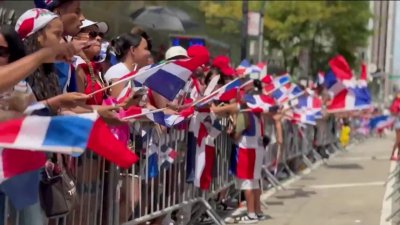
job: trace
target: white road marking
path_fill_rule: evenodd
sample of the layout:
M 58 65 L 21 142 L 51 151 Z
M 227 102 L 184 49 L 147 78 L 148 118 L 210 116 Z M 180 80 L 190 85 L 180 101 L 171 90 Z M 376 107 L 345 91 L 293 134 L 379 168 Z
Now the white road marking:
M 373 156 L 365 157 L 348 157 L 342 156 L 344 157 L 338 157 L 328 161 L 331 161 L 329 162 L 344 161 L 375 161 L 388 160 L 388 157 L 379 156 L 377 157 Z
M 385 193 L 383 199 L 382 208 L 381 212 L 380 225 L 392 225 L 392 221 L 386 221 L 386 218 L 389 217 L 392 212 L 392 199 L 386 200 L 389 195 L 393 192 L 393 185 L 396 179 L 392 179 L 387 183 Z M 391 161 L 390 168 L 390 175 L 395 170 L 397 162 Z
M 360 187 L 375 186 L 380 186 L 384 185 L 385 182 L 383 181 L 377 181 L 375 182 L 354 183 L 349 183 L 337 184 L 319 185 L 314 185 L 308 186 L 308 188 L 317 189 L 325 189 L 342 188 Z

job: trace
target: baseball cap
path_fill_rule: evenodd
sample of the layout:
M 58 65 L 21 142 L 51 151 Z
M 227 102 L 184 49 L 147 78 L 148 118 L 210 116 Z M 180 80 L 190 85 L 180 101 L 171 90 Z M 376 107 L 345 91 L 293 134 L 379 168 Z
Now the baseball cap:
M 182 47 L 180 46 L 173 46 L 171 47 L 167 50 L 165 54 L 165 58 L 166 60 L 171 59 L 178 56 L 188 57 L 187 51 Z
M 44 28 L 47 24 L 53 20 L 53 19 L 58 18 L 58 15 L 46 9 L 33 8 L 28 10 L 19 17 L 16 23 L 15 29 L 16 31 L 19 35 L 21 39 L 24 39 Z
M 80 26 L 80 30 L 81 29 L 94 25 L 96 25 L 101 33 L 107 33 L 108 31 L 108 27 L 107 23 L 103 22 L 97 22 L 86 19 L 82 21 L 82 25 Z
M 206 47 L 199 45 L 192 45 L 194 46 L 190 46 L 187 50 L 187 53 L 189 57 L 194 58 L 192 57 L 202 56 L 206 56 L 208 59 L 210 55 L 208 49 Z
M 213 66 L 219 69 L 224 75 L 229 76 L 235 76 L 235 70 L 229 65 L 230 63 L 230 59 L 226 56 L 221 55 L 215 57 L 212 62 L 212 66 Z

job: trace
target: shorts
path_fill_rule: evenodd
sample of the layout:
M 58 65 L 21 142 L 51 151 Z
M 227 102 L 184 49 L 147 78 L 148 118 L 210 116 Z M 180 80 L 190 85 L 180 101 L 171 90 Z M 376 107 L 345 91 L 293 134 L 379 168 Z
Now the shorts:
M 394 129 L 397 130 L 399 130 L 400 128 L 400 120 L 398 119 L 396 119 L 396 121 L 394 125 Z
M 235 181 L 236 189 L 243 190 L 251 190 L 260 189 L 261 185 L 260 184 L 260 179 L 240 179 L 236 178 L 236 183 Z

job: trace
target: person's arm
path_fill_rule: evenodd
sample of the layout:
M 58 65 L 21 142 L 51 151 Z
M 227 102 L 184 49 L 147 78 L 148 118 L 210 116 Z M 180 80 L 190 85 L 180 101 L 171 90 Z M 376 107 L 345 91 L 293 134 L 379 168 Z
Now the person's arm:
M 24 57 L 21 59 L 7 65 L 0 67 L 0 92 L 5 91 L 16 85 L 19 81 L 23 80 L 30 75 L 41 65 L 53 54 L 51 49 L 45 48 L 34 53 Z
M 234 102 L 227 105 L 221 106 L 215 106 L 213 103 L 211 107 L 212 108 L 210 108 L 212 112 L 219 116 L 225 116 L 227 114 L 234 114 L 240 111 L 240 105 L 238 103 Z
M 34 72 L 38 67 L 44 63 L 53 62 L 59 60 L 69 61 L 77 50 L 76 48 L 81 48 L 84 46 L 81 42 L 79 46 L 75 46 L 71 44 L 62 44 L 54 46 L 41 49 L 16 61 L 6 65 L 0 67 L 0 92 L 3 92 L 11 88 L 16 85 L 19 81 L 23 80 Z
M 124 83 L 121 83 L 111 87 L 110 90 L 111 88 L 111 96 L 115 98 L 117 98 L 124 88 L 127 83 L 126 82 L 122 82 Z M 113 83 L 119 80 L 117 79 L 112 79 L 111 82 Z

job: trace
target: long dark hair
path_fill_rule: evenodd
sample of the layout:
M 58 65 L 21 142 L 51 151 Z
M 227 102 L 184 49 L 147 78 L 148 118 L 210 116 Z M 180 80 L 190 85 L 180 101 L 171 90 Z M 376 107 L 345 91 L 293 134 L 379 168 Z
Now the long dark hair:
M 120 61 L 126 56 L 129 51 L 131 47 L 138 47 L 143 37 L 137 34 L 125 33 L 115 38 L 111 41 L 111 45 L 113 48 L 117 58 Z
M 34 73 L 25 79 L 31 87 L 33 92 L 35 96 L 39 101 L 47 99 L 55 96 L 61 94 L 61 92 L 58 80 L 58 76 L 55 71 L 54 64 L 52 63 L 45 63 L 40 66 Z M 38 38 L 40 31 L 39 31 L 26 38 L 24 41 L 27 53 L 31 54 L 37 51 L 41 48 L 39 43 Z
M 8 63 L 11 63 L 20 59 L 26 56 L 24 45 L 22 41 L 19 37 L 17 33 L 14 28 L 8 25 L 3 25 L 1 26 L 0 27 L 0 33 L 2 34 L 6 41 L 8 45 L 9 52 Z

